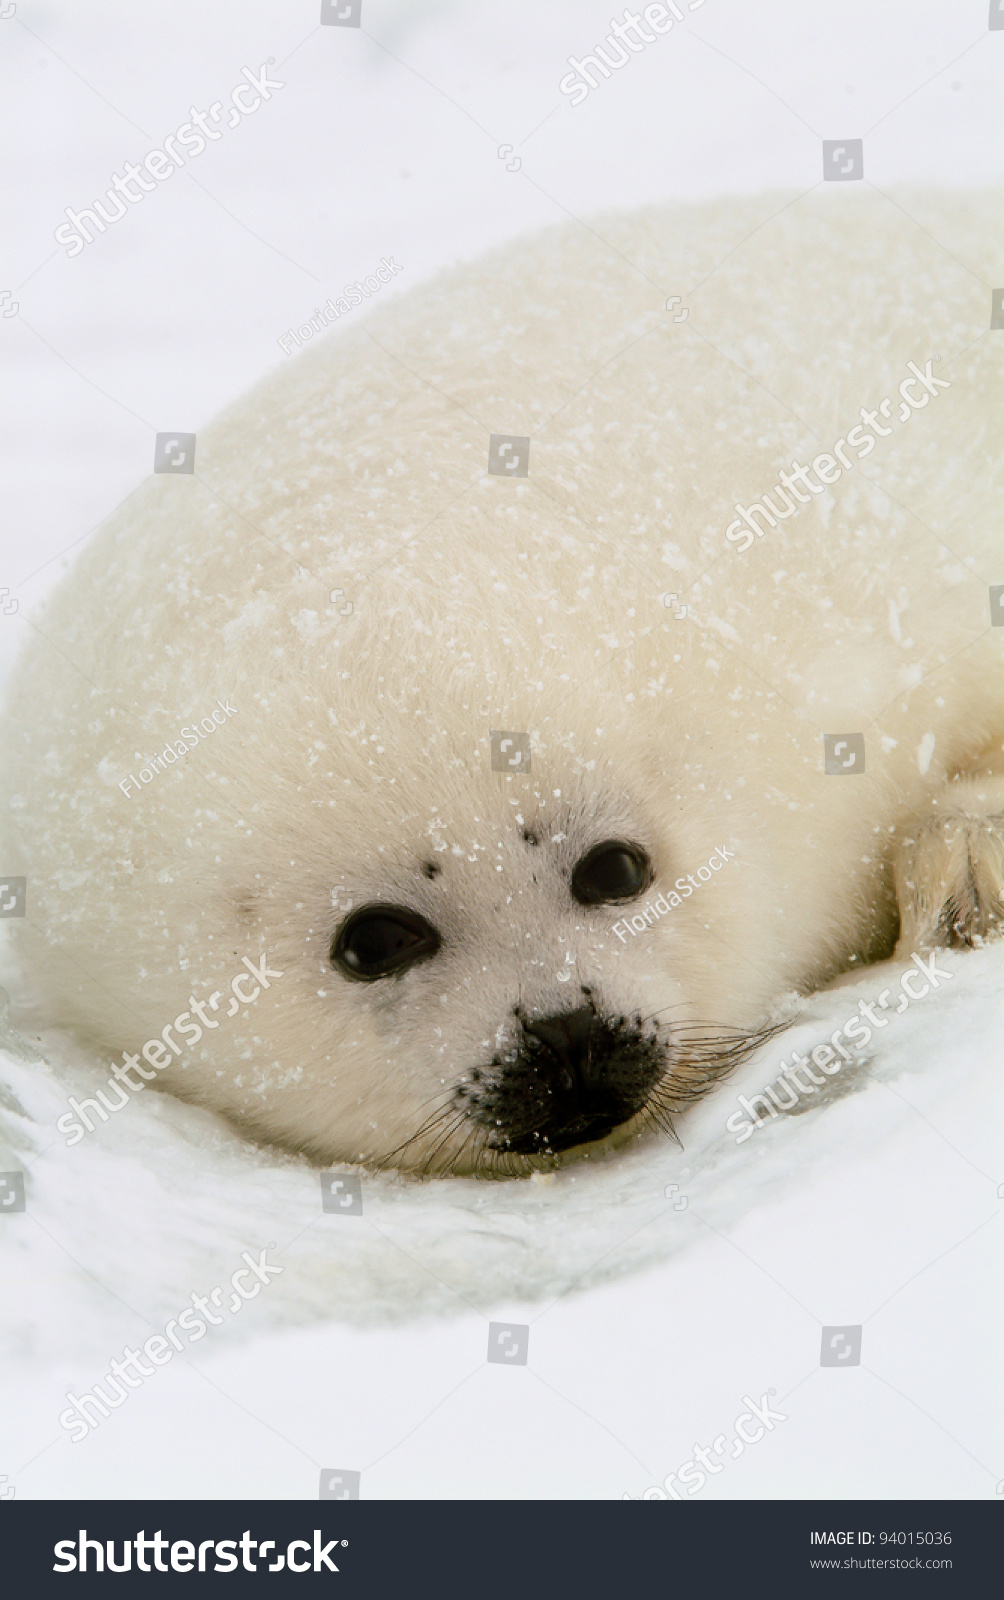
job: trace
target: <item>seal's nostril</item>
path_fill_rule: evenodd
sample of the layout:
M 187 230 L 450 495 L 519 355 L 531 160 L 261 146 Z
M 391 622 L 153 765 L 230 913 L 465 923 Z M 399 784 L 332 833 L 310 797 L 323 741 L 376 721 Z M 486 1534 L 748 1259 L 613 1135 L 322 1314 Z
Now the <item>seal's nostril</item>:
M 561 1059 L 576 1064 L 586 1056 L 595 1015 L 592 1007 L 583 1007 L 576 1010 L 522 1024 L 524 1032 L 535 1038 Z

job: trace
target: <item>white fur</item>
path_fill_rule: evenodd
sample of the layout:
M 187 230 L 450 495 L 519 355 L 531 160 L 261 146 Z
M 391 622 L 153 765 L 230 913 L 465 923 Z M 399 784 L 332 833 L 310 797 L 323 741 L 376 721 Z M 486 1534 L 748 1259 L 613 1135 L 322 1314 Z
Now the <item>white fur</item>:
M 888 948 L 895 926 L 890 857 L 898 829 L 1002 737 L 998 633 L 987 628 L 1000 454 L 988 396 L 988 293 L 978 278 L 1001 207 L 985 197 L 906 197 L 928 233 L 878 194 L 823 192 L 781 209 L 781 198 L 652 211 L 549 233 L 438 280 L 302 354 L 199 436 L 195 478 L 155 476 L 108 521 L 46 612 L 14 687 L 4 740 L 10 806 L 3 863 L 29 877 L 31 962 L 41 1009 L 118 1059 L 264 952 L 282 980 L 161 1076 L 164 1086 L 323 1161 L 385 1159 L 511 1034 L 515 1003 L 534 1016 L 566 1009 L 586 984 L 607 1013 L 658 1014 L 670 1066 L 679 1024 L 761 1027 L 780 997 Z M 759 499 L 794 457 L 811 461 L 936 352 L 950 385 L 836 486 L 741 554 L 723 539 L 736 503 Z M 624 945 L 610 931 L 626 908 L 576 906 L 566 887 L 573 863 L 599 838 L 640 840 L 657 867 L 653 895 L 726 845 L 736 860 L 647 934 Z M 441 930 L 441 953 L 387 984 L 349 984 L 330 968 L 329 943 L 345 908 L 374 899 L 411 904 Z M 117 784 L 220 697 L 239 708 L 227 727 L 130 799 Z M 485 474 L 490 432 L 531 435 L 530 477 L 512 482 Z M 509 778 L 489 770 L 489 729 L 530 729 L 533 772 Z M 822 734 L 865 730 L 866 776 L 825 777 Z M 668 290 L 699 281 L 771 213 L 760 234 L 695 292 L 683 325 L 664 310 Z M 675 590 L 691 613 L 679 620 L 660 598 Z

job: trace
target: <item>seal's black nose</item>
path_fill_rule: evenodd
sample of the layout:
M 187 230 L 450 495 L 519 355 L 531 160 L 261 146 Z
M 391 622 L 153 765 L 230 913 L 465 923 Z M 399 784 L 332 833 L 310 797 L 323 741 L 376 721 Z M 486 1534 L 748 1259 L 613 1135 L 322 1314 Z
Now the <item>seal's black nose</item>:
M 601 1139 L 638 1113 L 665 1070 L 664 1052 L 655 1036 L 643 1029 L 638 1019 L 606 1019 L 590 1005 L 538 1019 L 521 1019 L 521 1040 L 515 1052 L 494 1064 L 499 1073 L 486 1072 L 475 1087 L 466 1087 L 463 1095 L 466 1113 L 487 1129 L 489 1147 L 521 1154 L 556 1152 Z

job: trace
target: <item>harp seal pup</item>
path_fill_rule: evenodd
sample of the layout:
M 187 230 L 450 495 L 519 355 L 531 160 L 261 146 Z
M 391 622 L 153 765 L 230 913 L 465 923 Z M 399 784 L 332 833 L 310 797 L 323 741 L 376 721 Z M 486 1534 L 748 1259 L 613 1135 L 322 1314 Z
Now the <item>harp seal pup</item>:
M 198 437 L 194 474 L 154 474 L 108 519 L 38 619 L 11 691 L 4 729 L 3 870 L 28 876 L 28 917 L 15 925 L 26 1016 L 68 1028 L 112 1066 L 126 1101 L 144 1082 L 223 1113 L 248 1134 L 314 1158 L 443 1174 L 521 1175 L 559 1160 L 602 1157 L 676 1119 L 771 1028 L 782 995 L 811 990 L 854 963 L 993 937 L 1001 915 L 1004 710 L 991 586 L 1004 580 L 999 536 L 1001 407 L 993 387 L 988 284 L 1000 276 L 1000 196 L 875 193 L 848 188 L 654 209 L 548 231 L 418 287 L 290 359 Z

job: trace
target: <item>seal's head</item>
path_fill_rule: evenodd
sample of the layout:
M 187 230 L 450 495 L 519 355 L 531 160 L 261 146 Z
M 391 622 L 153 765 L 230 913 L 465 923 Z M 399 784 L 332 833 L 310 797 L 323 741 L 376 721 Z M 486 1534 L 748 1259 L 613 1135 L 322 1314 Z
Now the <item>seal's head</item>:
M 775 965 L 732 960 L 756 907 L 770 896 L 763 869 L 736 848 L 734 788 L 709 740 L 689 739 L 688 772 L 672 779 L 677 734 L 653 741 L 648 706 L 631 707 L 617 681 L 580 691 L 587 664 L 577 662 L 561 690 L 546 684 L 531 639 L 483 640 L 479 660 L 447 678 L 418 642 L 389 656 L 360 609 L 334 653 L 365 670 L 312 687 L 304 671 L 245 688 L 240 720 L 218 738 L 234 819 L 215 815 L 206 853 L 187 831 L 186 853 L 198 848 L 205 870 L 179 862 L 163 919 L 203 991 L 225 990 L 230 965 L 265 951 L 272 982 L 251 1008 L 164 1070 L 167 1084 L 236 1116 L 244 1127 L 317 1156 L 437 1172 L 523 1173 L 560 1157 L 662 1128 L 756 1041 Z M 160 839 L 178 838 L 181 818 L 165 823 Z M 174 1015 L 166 988 L 159 1014 Z

